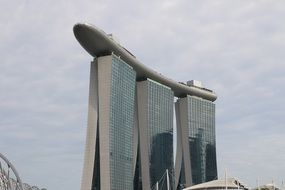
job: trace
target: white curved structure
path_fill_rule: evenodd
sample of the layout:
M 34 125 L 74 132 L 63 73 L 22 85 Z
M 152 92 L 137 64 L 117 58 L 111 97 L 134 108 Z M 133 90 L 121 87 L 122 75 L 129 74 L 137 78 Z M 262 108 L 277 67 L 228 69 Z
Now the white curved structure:
M 234 190 L 248 190 L 249 188 L 248 186 L 241 182 L 237 179 L 233 178 L 226 178 L 228 179 L 223 179 L 215 180 L 208 182 L 200 184 L 195 185 L 187 188 L 182 189 L 184 190 L 225 190 L 229 189 Z
M 39 188 L 35 186 L 31 186 L 25 183 L 22 183 L 22 181 L 17 171 L 13 165 L 4 155 L 0 153 L 0 190 L 40 190 Z
M 5 189 L 6 186 L 7 188 L 7 190 L 10 188 L 11 189 L 20 190 L 24 190 L 22 182 L 17 171 L 10 161 L 2 154 L 0 152 L 0 158 L 4 161 L 7 166 L 7 170 L 6 172 L 2 166 L 1 161 L 0 162 L 0 184 L 1 182 L 0 186 L 2 185 L 2 187 L 0 187 L 0 190 Z M 12 172 L 16 178 L 16 180 L 11 179 L 10 176 L 10 170 L 11 168 Z
M 94 57 L 97 57 L 105 55 L 109 55 L 113 53 L 118 56 L 132 67 L 136 71 L 138 80 L 143 79 L 149 78 L 160 83 L 169 87 L 173 90 L 175 96 L 179 97 L 187 95 L 192 95 L 204 98 L 211 101 L 214 101 L 218 98 L 214 92 L 189 86 L 179 83 L 160 74 L 147 67 L 141 63 L 129 52 L 125 48 L 121 46 L 110 38 L 105 32 L 96 27 L 89 24 L 83 23 L 85 24 L 80 23 L 75 25 L 73 29 L 75 36 L 84 49 L 91 55 Z

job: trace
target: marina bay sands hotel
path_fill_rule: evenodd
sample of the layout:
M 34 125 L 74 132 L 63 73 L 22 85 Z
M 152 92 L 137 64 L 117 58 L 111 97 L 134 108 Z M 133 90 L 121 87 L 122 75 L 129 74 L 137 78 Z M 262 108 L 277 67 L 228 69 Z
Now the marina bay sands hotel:
M 215 131 L 215 101 L 217 97 L 213 91 L 205 88 L 197 81 L 188 81 L 187 84 L 179 83 L 156 72 L 142 64 L 131 53 L 103 31 L 89 24 L 76 24 L 73 29 L 76 38 L 82 46 L 94 59 L 91 63 L 87 133 L 81 190 L 124 190 L 181 189 L 196 184 L 216 179 L 217 173 Z M 174 139 L 176 139 L 176 147 L 174 147 Z

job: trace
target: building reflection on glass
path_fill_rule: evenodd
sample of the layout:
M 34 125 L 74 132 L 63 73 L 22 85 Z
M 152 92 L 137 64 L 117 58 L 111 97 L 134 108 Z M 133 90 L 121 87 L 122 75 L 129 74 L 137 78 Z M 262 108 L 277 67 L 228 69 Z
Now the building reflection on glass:
M 170 183 L 170 188 L 172 189 L 174 181 L 173 180 L 173 149 L 173 135 L 172 130 L 168 132 L 160 133 L 155 135 L 152 139 L 151 151 L 150 166 L 150 174 L 152 184 L 155 184 L 157 181 L 162 180 L 162 182 L 158 185 L 160 185 L 160 189 L 167 189 L 167 180 L 161 178 L 165 173 L 168 168 L 169 173 Z

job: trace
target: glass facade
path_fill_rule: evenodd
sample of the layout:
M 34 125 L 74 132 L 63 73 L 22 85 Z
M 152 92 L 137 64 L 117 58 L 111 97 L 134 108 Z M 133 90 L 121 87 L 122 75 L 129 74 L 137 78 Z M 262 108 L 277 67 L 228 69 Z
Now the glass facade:
M 103 63 L 104 64 L 111 64 L 111 76 L 109 79 L 107 76 L 105 80 L 110 80 L 110 93 L 106 95 L 110 100 L 109 108 L 109 114 L 107 118 L 109 119 L 109 130 L 109 164 L 110 186 L 110 190 L 133 190 L 133 145 L 134 121 L 135 97 L 136 75 L 135 71 L 128 65 L 116 56 L 112 56 L 111 62 Z M 95 160 L 92 184 L 92 190 L 104 189 L 100 184 L 100 178 L 102 178 L 100 170 L 104 170 L 100 164 L 99 146 L 100 140 L 107 137 L 99 136 L 99 127 L 98 127 L 96 143 Z M 100 117 L 100 109 L 99 112 L 99 120 L 104 117 Z M 106 81 L 100 81 L 103 83 Z
M 171 186 L 173 186 L 173 166 L 174 168 L 173 159 L 173 132 L 172 134 L 173 126 L 173 103 L 174 97 L 173 93 L 171 89 L 165 86 L 151 80 L 147 80 L 148 96 L 147 108 L 148 112 L 148 132 L 149 144 L 150 176 L 151 188 L 162 178 L 168 168 Z M 166 179 L 163 184 L 160 180 L 160 189 L 166 189 Z
M 217 170 L 216 155 L 215 132 L 215 105 L 213 102 L 209 101 L 196 97 L 191 96 L 187 96 L 188 108 L 188 135 L 189 149 L 191 160 L 192 176 L 193 184 L 197 184 L 217 179 Z
M 133 189 L 133 138 L 134 116 L 135 91 L 136 79 L 136 74 L 134 70 L 120 59 L 114 56 L 113 55 L 112 64 L 111 93 L 110 94 L 110 121 L 109 136 L 110 142 L 109 146 L 110 154 L 110 168 L 111 190 L 129 190 Z

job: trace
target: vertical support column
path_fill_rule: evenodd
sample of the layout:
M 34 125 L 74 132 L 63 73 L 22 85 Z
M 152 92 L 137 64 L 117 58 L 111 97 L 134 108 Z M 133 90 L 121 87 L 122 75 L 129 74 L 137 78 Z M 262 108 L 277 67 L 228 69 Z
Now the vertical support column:
M 91 64 L 90 71 L 90 79 L 89 94 L 88 115 L 87 133 L 86 138 L 85 152 L 84 159 L 84 164 L 83 169 L 81 186 L 81 190 L 91 190 L 92 186 L 93 173 L 95 160 L 95 152 L 97 131 L 98 111 L 98 78 L 97 74 L 98 72 L 97 61 L 95 58 L 94 60 Z
M 99 121 L 99 128 L 100 144 L 99 142 L 100 150 L 100 181 L 101 189 L 110 190 L 111 186 L 110 169 L 110 133 L 109 128 L 110 130 L 110 104 L 112 72 L 112 56 L 98 57 L 98 70 L 101 72 L 98 72 L 98 88 L 100 89 L 98 94 L 99 98 L 99 108 L 100 112 Z
M 191 156 L 189 142 L 188 136 L 189 134 L 189 127 L 188 125 L 190 117 L 189 119 L 188 117 L 189 113 L 188 104 L 188 99 L 186 98 L 182 98 L 184 99 L 181 99 L 180 109 L 179 113 L 180 113 L 181 132 L 182 146 L 183 152 L 183 156 L 185 175 L 186 186 L 192 186 L 192 175 L 191 160 Z
M 177 124 L 177 142 L 181 141 L 180 142 L 181 148 L 178 149 L 182 152 L 180 153 L 179 153 L 177 148 L 177 153 L 178 159 L 181 155 L 181 161 L 177 160 L 176 164 L 177 163 L 183 163 L 184 168 L 181 168 L 180 171 L 177 169 L 182 166 L 175 166 L 177 167 L 176 171 L 179 172 L 184 171 L 185 181 L 185 185 L 188 187 L 192 185 L 192 178 L 191 159 L 190 150 L 188 136 L 189 132 L 189 128 L 188 123 L 190 118 L 188 118 L 189 113 L 188 106 L 188 101 L 187 97 L 185 98 L 180 98 L 176 103 L 176 110 L 177 116 L 176 114 Z M 181 139 L 179 141 L 178 137 L 179 138 Z M 180 179 L 176 179 L 177 181 Z M 175 174 L 178 175 L 180 174 Z M 178 181 L 177 184 L 178 186 Z
M 181 129 L 180 116 L 180 112 L 178 99 L 177 102 L 175 102 L 176 121 L 176 134 L 177 138 L 176 151 L 175 170 L 175 188 L 176 190 L 179 184 L 179 179 L 182 177 L 179 177 L 183 174 L 181 174 L 182 164 L 182 139 L 181 135 L 182 135 Z
M 133 158 L 134 162 L 133 169 L 133 176 L 135 176 L 136 164 L 138 152 L 138 143 L 139 139 L 138 122 L 138 111 L 137 92 L 135 92 L 135 101 L 134 106 L 135 104 L 134 113 L 134 122 L 133 143 L 134 143 L 133 150 Z
M 148 138 L 149 140 L 148 133 L 148 92 L 147 83 L 148 82 L 145 81 L 141 82 L 137 82 L 137 104 L 138 120 L 139 140 L 140 148 L 141 164 L 142 184 L 142 189 L 144 190 L 148 190 L 152 187 L 150 187 L 150 183 L 149 162 L 150 164 L 149 157 L 149 151 Z

